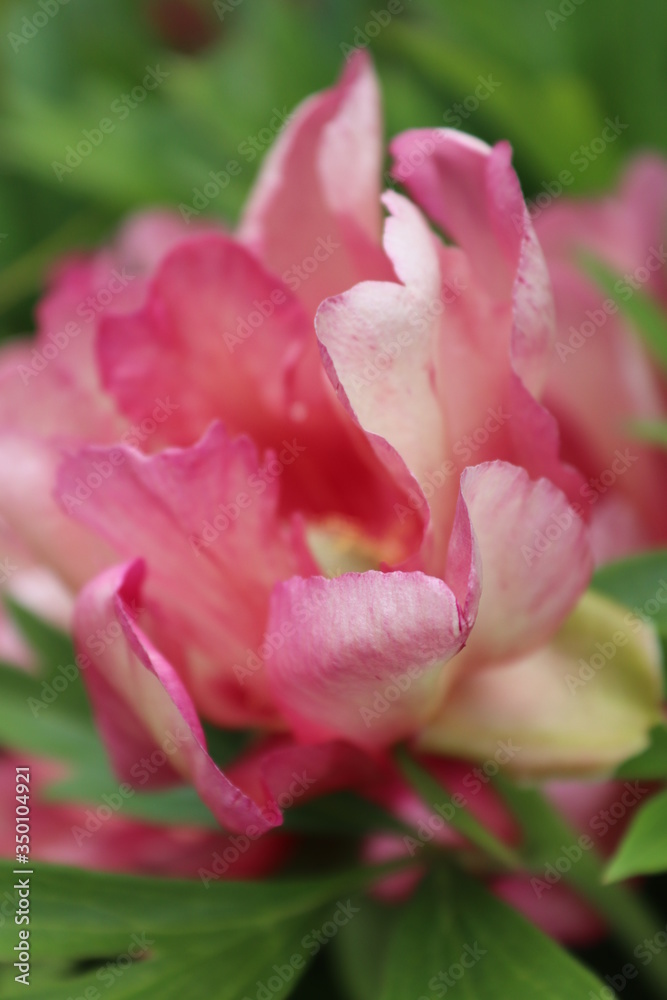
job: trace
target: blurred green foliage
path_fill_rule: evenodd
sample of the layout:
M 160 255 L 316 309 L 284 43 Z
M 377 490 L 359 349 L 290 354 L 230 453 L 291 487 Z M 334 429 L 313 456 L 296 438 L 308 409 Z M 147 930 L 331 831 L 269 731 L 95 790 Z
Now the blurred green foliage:
M 368 43 L 382 80 L 388 137 L 407 127 L 453 124 L 491 141 L 509 137 L 527 196 L 536 195 L 565 168 L 575 176 L 568 193 L 598 191 L 611 183 L 623 159 L 638 147 L 667 151 L 667 121 L 660 106 L 667 73 L 667 6 L 651 0 L 516 0 L 402 0 L 400 12 L 388 16 L 386 0 L 156 0 L 7 0 L 0 9 L 0 330 L 5 335 L 31 329 L 33 304 L 49 266 L 64 252 L 99 241 L 111 232 L 123 215 L 139 206 L 191 204 L 194 190 L 235 159 L 243 166 L 206 210 L 233 223 L 257 171 L 271 119 L 338 76 L 349 46 Z M 107 116 L 114 128 L 71 172 L 56 171 L 54 164 Z M 123 95 L 139 85 L 150 67 L 158 67 L 167 78 L 122 118 Z M 601 135 L 607 117 L 626 125 L 601 154 L 580 153 L 575 167 L 571 158 Z M 475 101 L 480 79 L 494 81 L 489 97 Z

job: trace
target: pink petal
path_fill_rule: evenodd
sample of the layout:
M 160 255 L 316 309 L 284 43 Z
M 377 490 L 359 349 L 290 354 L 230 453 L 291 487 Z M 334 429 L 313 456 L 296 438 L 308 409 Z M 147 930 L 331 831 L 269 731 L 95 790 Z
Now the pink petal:
M 364 278 L 389 278 L 391 271 L 379 248 L 381 226 L 379 188 L 383 152 L 378 88 L 368 57 L 360 52 L 351 59 L 339 83 L 332 89 L 310 98 L 298 108 L 263 163 L 257 184 L 245 212 L 239 235 L 271 269 L 295 290 L 312 314 L 325 297 L 341 292 Z
M 111 561 L 111 551 L 87 531 L 66 517 L 51 495 L 63 448 L 77 446 L 86 438 L 104 442 L 116 439 L 122 426 L 94 392 L 78 381 L 78 371 L 72 376 L 56 360 L 34 373 L 35 348 L 23 345 L 2 350 L 0 358 L 0 515 L 31 556 L 32 561 L 48 566 L 74 591 Z
M 212 420 L 222 415 L 231 430 L 251 433 L 261 444 L 267 441 L 267 425 L 276 420 L 286 424 L 289 378 L 310 334 L 309 322 L 301 306 L 284 284 L 269 274 L 245 249 L 226 236 L 210 234 L 183 243 L 170 254 L 156 273 L 145 307 L 131 316 L 109 317 L 101 326 L 99 350 L 105 385 L 113 394 L 122 410 L 133 422 L 149 419 L 158 399 L 170 400 L 174 413 L 153 431 L 151 450 L 165 444 L 190 444 L 200 436 Z
M 378 769 L 374 760 L 360 749 L 350 744 L 337 740 L 311 745 L 299 744 L 284 736 L 273 736 L 249 751 L 229 768 L 230 776 L 246 793 L 261 801 L 271 798 L 283 809 L 301 805 L 310 799 L 348 788 L 360 788 L 377 779 Z
M 61 449 L 76 447 L 86 440 L 101 444 L 121 438 L 127 426 L 115 411 L 113 401 L 101 391 L 94 353 L 94 333 L 102 315 L 126 311 L 142 300 L 145 270 L 169 241 L 175 239 L 174 224 L 159 216 L 138 217 L 129 224 L 135 235 L 122 235 L 118 246 L 88 259 L 71 259 L 59 265 L 51 280 L 51 288 L 37 307 L 39 334 L 32 343 L 4 347 L 0 356 L 0 511 L 38 560 L 49 565 L 74 590 L 111 561 L 106 547 L 96 544 L 89 532 L 67 520 L 50 495 Z M 149 239 L 147 229 L 155 230 Z
M 417 497 L 413 508 L 431 515 L 431 534 L 422 554 L 422 568 L 440 575 L 455 514 L 460 473 L 468 464 L 498 459 L 524 466 L 532 478 L 547 476 L 573 500 L 578 499 L 582 478 L 560 459 L 558 429 L 554 419 L 531 395 L 542 380 L 551 331 L 551 302 L 545 268 L 505 146 L 491 152 L 481 144 L 444 134 L 440 150 L 449 150 L 438 184 L 438 200 L 451 195 L 454 217 L 451 227 L 464 249 L 445 247 L 435 238 L 416 209 L 395 193 L 384 197 L 391 214 L 385 229 L 385 248 L 402 283 L 367 282 L 323 303 L 315 321 L 326 367 L 342 403 L 355 417 L 396 480 Z M 509 276 L 492 294 L 485 277 L 482 245 L 489 245 Z M 458 204 L 454 195 L 464 187 L 466 203 Z
M 403 182 L 414 199 L 466 253 L 475 279 L 493 299 L 512 300 L 513 312 L 511 346 L 513 366 L 531 392 L 537 392 L 543 384 L 553 327 L 553 311 L 545 264 L 522 195 L 518 179 L 511 166 L 511 149 L 505 142 L 493 148 L 465 134 L 446 129 L 408 131 L 397 137 L 390 146 L 396 160 L 394 176 Z M 419 150 L 426 144 L 432 151 L 428 156 Z
M 144 306 L 133 314 L 106 318 L 101 326 L 99 349 L 105 384 L 133 424 L 133 435 L 145 452 L 164 446 L 193 444 L 214 419 L 222 419 L 232 433 L 249 433 L 260 448 L 273 448 L 281 455 L 287 442 L 299 449 L 297 462 L 288 454 L 281 471 L 281 503 L 284 511 L 304 510 L 317 514 L 336 512 L 361 520 L 376 533 L 381 525 L 395 526 L 392 504 L 397 498 L 396 489 L 359 430 L 337 404 L 321 366 L 312 325 L 298 299 L 279 279 L 271 275 L 243 246 L 220 234 L 208 234 L 183 243 L 168 256 L 157 272 Z
M 464 655 L 465 662 L 488 665 L 534 649 L 551 636 L 572 609 L 588 584 L 592 570 L 592 561 L 585 525 L 570 507 L 564 494 L 546 479 L 531 481 L 524 470 L 499 461 L 465 469 L 461 481 L 461 488 L 481 557 L 482 590 L 477 618 Z
M 15 766 L 29 766 L 31 779 L 31 858 L 37 861 L 102 871 L 123 872 L 175 878 L 205 878 L 209 876 L 230 879 L 262 878 L 268 876 L 283 862 L 290 843 L 286 837 L 279 835 L 244 840 L 211 830 L 185 825 L 174 826 L 154 825 L 124 815 L 122 810 L 110 816 L 106 803 L 100 807 L 89 803 L 48 801 L 49 785 L 68 776 L 66 769 L 45 759 L 29 758 L 22 754 L 20 758 L 8 755 L 0 760 L 0 793 L 7 797 L 16 784 Z M 15 820 L 6 809 L 0 816 L 0 857 L 16 857 Z M 118 801 L 123 801 L 123 795 L 116 792 Z
M 659 646 L 654 630 L 619 606 L 589 591 L 548 644 L 506 663 L 475 670 L 460 671 L 436 718 L 420 735 L 420 745 L 429 752 L 462 756 L 482 760 L 493 755 L 500 741 L 512 738 L 518 751 L 506 767 L 527 777 L 594 777 L 611 772 L 617 765 L 646 748 L 650 729 L 662 721 L 662 676 Z
M 259 462 L 253 445 L 246 439 L 231 440 L 220 424 L 214 425 L 198 444 L 189 449 L 172 449 L 147 457 L 126 446 L 115 448 L 86 448 L 64 460 L 58 484 L 59 500 L 72 516 L 102 536 L 122 559 L 144 558 L 149 566 L 145 595 L 159 621 L 160 649 L 169 644 L 169 657 L 178 661 L 199 709 L 215 722 L 237 726 L 273 719 L 275 714 L 269 698 L 262 668 L 250 672 L 250 678 L 238 679 L 249 655 L 261 645 L 267 618 L 270 591 L 275 581 L 299 572 L 310 573 L 314 567 L 297 535 L 276 516 L 278 480 Z
M 315 741 L 344 737 L 359 746 L 371 748 L 394 741 L 413 732 L 432 712 L 451 674 L 444 666 L 464 645 L 469 627 L 451 590 L 442 581 L 419 573 L 380 573 L 372 571 L 329 579 L 320 577 L 294 578 L 276 586 L 272 599 L 269 629 L 280 632 L 287 638 L 267 665 L 273 695 L 300 740 Z
M 366 431 L 385 440 L 400 456 L 416 479 L 423 478 L 443 460 L 443 417 L 434 388 L 434 355 L 436 347 L 429 307 L 439 298 L 441 281 L 436 245 L 424 220 L 407 200 L 392 193 L 384 198 L 393 215 L 387 223 L 385 243 L 399 276 L 407 285 L 384 282 L 365 282 L 336 298 L 328 299 L 319 309 L 316 321 L 317 334 L 331 361 L 343 393 L 343 400 Z
M 567 945 L 583 947 L 594 943 L 605 935 L 606 926 L 595 910 L 563 882 L 552 884 L 545 882 L 539 871 L 533 876 L 505 876 L 494 880 L 493 887 L 495 894 L 515 908 L 534 925 L 551 937 Z
M 269 800 L 260 805 L 247 796 L 219 770 L 207 753 L 204 735 L 192 700 L 175 670 L 153 645 L 138 625 L 136 609 L 142 606 L 141 585 L 144 570 L 140 561 L 124 566 L 114 567 L 93 580 L 80 594 L 75 610 L 74 631 L 79 651 L 91 661 L 84 675 L 101 731 L 120 779 L 139 786 L 150 780 L 153 786 L 167 785 L 181 779 L 192 783 L 205 803 L 224 827 L 233 832 L 244 832 L 251 823 L 262 832 L 281 823 L 280 813 L 275 803 Z M 157 749 L 162 755 L 146 761 Z
M 627 172 L 618 192 L 604 198 L 573 202 L 564 199 L 547 207 L 536 217 L 536 229 L 548 261 L 557 309 L 557 341 L 544 398 L 562 426 L 564 455 L 586 474 L 579 498 L 592 515 L 596 540 L 596 554 L 601 561 L 667 541 L 667 526 L 662 498 L 667 487 L 667 457 L 657 449 L 643 446 L 627 431 L 630 420 L 664 420 L 667 408 L 665 382 L 637 334 L 609 298 L 583 273 L 576 254 L 585 251 L 600 259 L 621 276 L 616 296 L 620 305 L 633 294 L 634 271 L 645 279 L 640 289 L 667 306 L 663 240 L 667 209 L 667 167 L 660 159 L 638 158 Z

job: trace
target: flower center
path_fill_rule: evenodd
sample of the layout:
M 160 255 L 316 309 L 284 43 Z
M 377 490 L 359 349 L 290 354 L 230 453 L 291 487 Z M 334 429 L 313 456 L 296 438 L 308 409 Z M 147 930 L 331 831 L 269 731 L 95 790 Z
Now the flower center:
M 352 572 L 364 572 L 370 570 L 380 570 L 382 562 L 391 563 L 400 558 L 400 550 L 395 542 L 369 538 L 350 522 L 333 516 L 306 529 L 307 540 L 311 553 L 321 568 L 323 574 L 331 578 Z

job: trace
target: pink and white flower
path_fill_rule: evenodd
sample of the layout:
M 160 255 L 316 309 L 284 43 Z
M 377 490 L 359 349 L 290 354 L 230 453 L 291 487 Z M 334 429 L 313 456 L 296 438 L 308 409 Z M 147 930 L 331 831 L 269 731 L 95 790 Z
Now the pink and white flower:
M 170 730 L 183 733 L 177 753 L 156 781 L 190 781 L 227 830 L 268 829 L 281 823 L 281 794 L 294 769 L 308 767 L 315 794 L 363 780 L 396 741 L 409 739 L 428 752 L 477 758 L 511 734 L 523 748 L 514 769 L 531 776 L 602 773 L 642 747 L 661 710 L 657 644 L 642 622 L 598 677 L 573 699 L 564 678 L 623 622 L 623 609 L 584 595 L 594 562 L 585 514 L 571 508 L 585 480 L 561 455 L 559 424 L 541 400 L 553 351 L 553 306 L 546 267 L 504 142 L 493 148 L 452 130 L 406 132 L 392 143 L 396 174 L 411 197 L 380 192 L 381 130 L 376 82 L 365 57 L 352 59 L 339 85 L 301 105 L 267 159 L 236 235 L 211 226 L 196 232 L 159 214 L 134 220 L 111 251 L 66 266 L 41 309 L 37 348 L 48 363 L 35 372 L 32 346 L 17 345 L 4 357 L 0 445 L 0 512 L 31 552 L 72 588 L 76 642 L 92 663 L 85 676 L 101 730 L 120 776 Z M 247 761 L 224 774 L 208 755 L 201 719 L 223 727 L 257 727 L 265 737 Z M 89 297 L 102 307 L 66 333 Z M 134 276 L 107 301 L 112 277 Z

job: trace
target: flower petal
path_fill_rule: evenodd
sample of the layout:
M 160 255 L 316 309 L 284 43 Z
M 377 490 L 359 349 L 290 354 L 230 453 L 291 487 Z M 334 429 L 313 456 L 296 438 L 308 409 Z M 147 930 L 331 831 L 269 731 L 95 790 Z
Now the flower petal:
M 251 433 L 259 443 L 267 443 L 267 425 L 287 417 L 287 382 L 297 360 L 311 336 L 308 318 L 293 294 L 276 278 L 270 275 L 242 246 L 223 234 L 209 234 L 181 243 L 166 257 L 152 282 L 145 305 L 132 315 L 106 318 L 100 329 L 99 352 L 105 387 L 114 395 L 121 410 L 134 422 L 150 419 L 157 397 L 173 400 L 174 414 L 153 430 L 150 450 L 165 444 L 188 445 L 198 438 L 214 419 L 223 417 L 231 431 Z
M 278 481 L 258 460 L 255 449 L 247 438 L 232 440 L 218 423 L 191 449 L 170 449 L 148 457 L 128 447 L 83 449 L 64 460 L 58 483 L 59 499 L 72 516 L 102 536 L 122 559 L 144 558 L 149 566 L 145 596 L 160 619 L 160 648 L 180 665 L 199 710 L 215 722 L 237 726 L 276 719 L 260 668 L 242 685 L 237 676 L 239 665 L 260 646 L 266 624 L 270 591 L 276 580 L 316 569 L 296 533 L 276 517 Z
M 444 666 L 463 647 L 469 628 L 453 593 L 443 581 L 418 573 L 382 573 L 371 571 L 361 574 L 348 574 L 332 579 L 317 577 L 292 579 L 276 586 L 271 603 L 269 630 L 286 638 L 267 665 L 272 692 L 299 739 L 316 742 L 339 736 L 365 748 L 386 744 L 414 732 L 431 714 L 450 675 Z
M 659 647 L 653 628 L 613 603 L 589 592 L 549 645 L 525 657 L 499 667 L 461 673 L 445 701 L 437 720 L 422 735 L 420 744 L 429 751 L 484 759 L 493 754 L 499 739 L 513 738 L 520 748 L 507 766 L 518 773 L 533 776 L 591 775 L 607 772 L 647 746 L 650 728 L 661 720 L 662 684 Z
M 461 491 L 466 504 L 481 558 L 482 589 L 477 618 L 464 654 L 466 662 L 481 665 L 500 662 L 536 648 L 550 637 L 571 611 L 589 582 L 592 571 L 592 561 L 585 525 L 569 505 L 565 495 L 546 479 L 532 481 L 523 469 L 500 461 L 467 468 L 461 478 Z
M 52 489 L 63 448 L 79 445 L 84 434 L 101 442 L 117 439 L 122 425 L 102 406 L 98 406 L 98 397 L 77 380 L 79 372 L 75 359 L 69 357 L 68 364 L 72 363 L 72 378 L 64 364 L 48 363 L 37 371 L 33 369 L 35 348 L 11 346 L 0 351 L 0 515 L 36 562 L 49 567 L 74 591 L 111 561 L 112 552 L 88 531 L 66 518 L 52 496 Z
M 479 140 L 450 129 L 410 130 L 398 136 L 390 146 L 396 161 L 393 173 L 407 188 L 414 199 L 427 213 L 467 254 L 475 279 L 493 299 L 512 300 L 511 352 L 514 368 L 532 393 L 537 394 L 544 382 L 553 332 L 553 307 L 546 268 L 521 191 L 519 181 L 511 165 L 511 149 L 506 142 L 491 148 Z
M 78 597 L 74 619 L 74 630 L 79 651 L 91 661 L 84 676 L 96 716 L 119 778 L 133 784 L 146 784 L 152 768 L 152 786 L 165 786 L 181 779 L 192 783 L 205 803 L 224 827 L 233 832 L 245 832 L 251 823 L 263 832 L 281 823 L 278 806 L 270 800 L 260 805 L 247 796 L 219 770 L 207 752 L 204 735 L 193 704 L 186 689 L 175 670 L 153 645 L 137 623 L 136 608 L 142 606 L 141 585 L 144 569 L 141 561 L 107 570 L 88 584 Z M 154 755 L 150 769 L 142 758 L 150 757 L 156 750 L 161 756 Z
M 387 222 L 385 244 L 405 285 L 387 282 L 363 282 L 344 294 L 323 303 L 316 316 L 317 335 L 331 360 L 344 402 L 366 431 L 387 441 L 398 452 L 415 478 L 423 478 L 441 463 L 443 454 L 443 417 L 434 388 L 435 329 L 432 319 L 433 302 L 440 302 L 440 274 L 436 244 L 424 219 L 406 199 L 392 193 L 384 198 L 393 215 Z
M 379 196 L 382 159 L 382 131 L 377 83 L 368 56 L 359 52 L 351 60 L 336 87 L 307 99 L 296 111 L 264 162 L 255 188 L 245 211 L 239 235 L 276 274 L 281 274 L 313 314 L 323 298 L 338 293 L 364 279 L 390 277 L 392 271 L 380 249 L 381 222 Z

